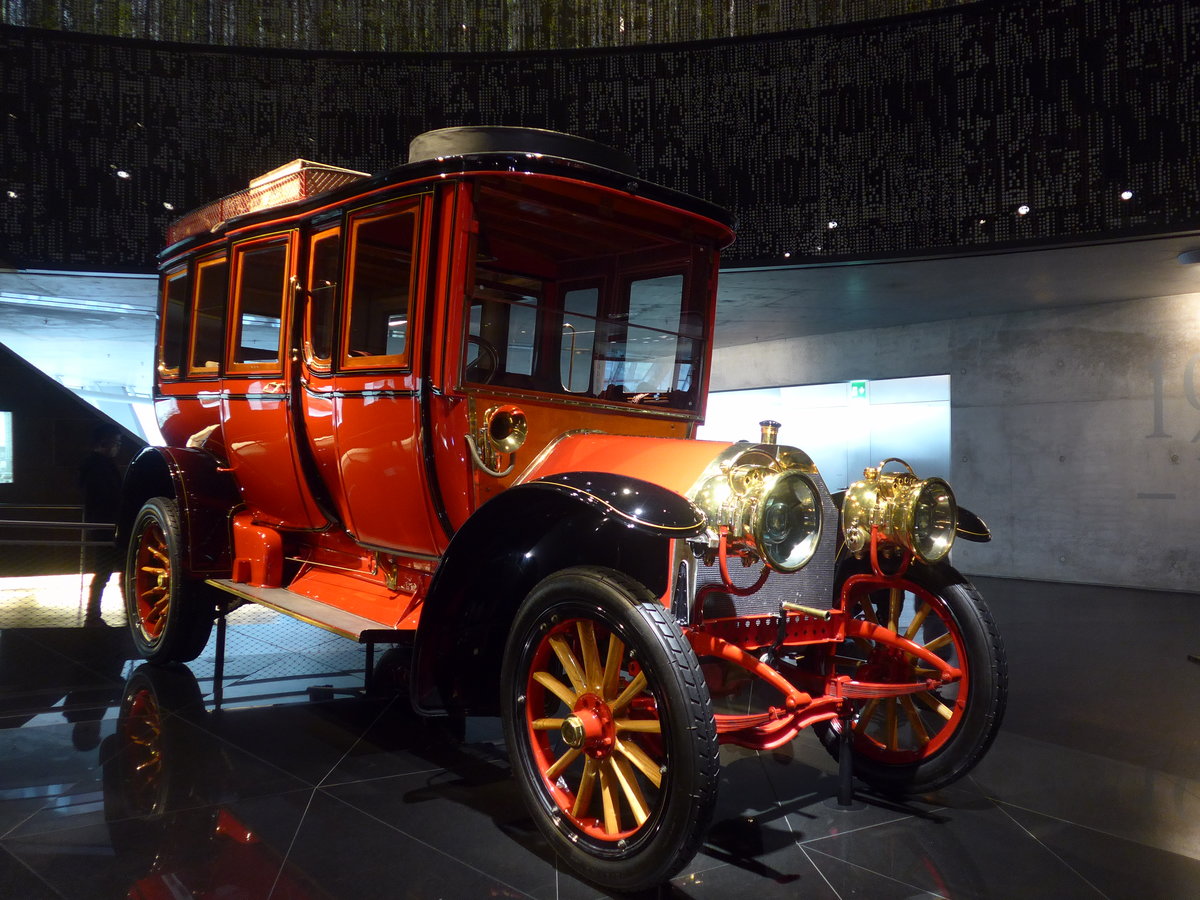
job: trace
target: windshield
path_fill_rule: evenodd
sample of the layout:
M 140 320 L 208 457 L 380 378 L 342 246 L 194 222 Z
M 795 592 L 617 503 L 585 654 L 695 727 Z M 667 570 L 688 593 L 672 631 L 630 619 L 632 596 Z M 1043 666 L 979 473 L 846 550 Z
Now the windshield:
M 643 221 L 620 222 L 587 215 L 579 199 L 563 208 L 547 205 L 534 211 L 526 201 L 520 212 L 539 221 L 516 223 L 512 195 L 501 183 L 478 192 L 479 233 L 467 323 L 465 381 L 612 402 L 642 404 L 689 411 L 697 410 L 705 355 L 707 284 L 706 250 L 680 241 L 671 230 Z

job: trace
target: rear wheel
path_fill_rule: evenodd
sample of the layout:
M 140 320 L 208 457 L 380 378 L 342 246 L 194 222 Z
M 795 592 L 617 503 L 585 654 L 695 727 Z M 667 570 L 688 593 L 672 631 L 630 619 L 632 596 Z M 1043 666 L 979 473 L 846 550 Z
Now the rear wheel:
M 633 890 L 663 882 L 691 859 L 706 833 L 715 803 L 718 767 L 716 731 L 709 694 L 695 654 L 677 626 L 645 588 L 616 572 L 596 568 L 573 568 L 548 576 L 525 598 L 508 639 L 502 673 L 504 725 L 513 768 L 535 822 L 555 851 L 584 876 L 617 890 Z
M 213 624 L 214 606 L 211 593 L 199 582 L 184 578 L 183 539 L 177 506 L 173 499 L 157 497 L 147 501 L 136 516 L 127 555 L 124 587 L 127 614 L 135 647 L 143 658 L 153 663 L 186 662 L 198 656 L 207 642 Z
M 893 590 L 863 591 L 854 597 L 848 614 L 882 626 L 925 647 L 963 673 L 961 679 L 933 690 L 854 701 L 851 744 L 855 775 L 878 790 L 894 794 L 913 794 L 936 790 L 962 777 L 980 760 L 994 738 L 1002 718 L 1007 696 L 1007 667 L 1002 642 L 985 602 L 974 587 L 950 566 L 913 566 Z M 931 665 L 879 642 L 856 637 L 832 649 L 827 664 L 836 672 L 864 682 L 911 683 L 929 678 L 936 672 Z M 826 747 L 836 759 L 839 755 L 842 722 L 836 720 L 814 727 Z

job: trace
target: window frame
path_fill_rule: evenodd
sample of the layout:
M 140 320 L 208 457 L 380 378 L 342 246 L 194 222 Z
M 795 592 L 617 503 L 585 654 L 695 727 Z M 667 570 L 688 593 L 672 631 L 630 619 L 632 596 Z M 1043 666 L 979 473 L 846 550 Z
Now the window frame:
M 172 380 L 180 377 L 183 370 L 184 355 L 188 349 L 188 326 L 193 285 L 191 267 L 187 261 L 164 272 L 160 282 L 159 315 L 157 330 L 156 370 L 158 377 Z M 178 320 L 174 323 L 177 358 L 174 365 L 170 365 L 166 357 L 168 342 L 167 336 L 172 324 L 170 312 L 171 290 L 173 284 L 182 279 L 183 296 Z
M 230 277 L 229 254 L 223 249 L 217 252 L 196 259 L 193 264 L 192 286 L 189 293 L 191 300 L 188 312 L 188 337 L 186 349 L 186 373 L 189 378 L 200 378 L 218 376 L 221 369 L 222 357 L 225 350 L 225 332 L 226 320 L 229 310 L 229 283 Z M 220 316 L 216 342 L 217 358 L 204 365 L 196 365 L 195 360 L 196 347 L 200 332 L 201 290 L 205 270 L 218 265 L 225 266 L 224 285 L 220 307 Z
M 229 257 L 231 289 L 225 326 L 225 373 L 231 375 L 282 374 L 287 348 L 291 308 L 290 295 L 294 294 L 296 257 L 295 246 L 297 231 L 290 230 L 251 238 L 232 244 Z M 283 280 L 278 308 L 280 315 L 278 344 L 275 360 L 242 361 L 238 360 L 243 318 L 245 262 L 248 255 L 256 251 L 266 249 L 279 244 L 284 250 Z
M 307 235 L 307 253 L 305 291 L 305 305 L 303 315 L 303 342 L 305 363 L 311 368 L 325 372 L 330 371 L 339 347 L 339 313 L 341 308 L 346 264 L 346 246 L 343 227 L 340 223 L 315 230 Z M 328 343 L 329 356 L 317 355 L 313 338 L 314 334 L 313 319 L 315 306 L 314 299 L 314 271 L 317 258 L 316 245 L 325 240 L 335 241 L 337 245 L 336 281 L 329 285 L 332 290 Z
M 417 301 L 427 276 L 429 223 L 432 193 L 421 191 L 355 210 L 347 215 L 342 236 L 342 280 L 336 324 L 337 332 L 335 345 L 338 370 L 353 372 L 382 369 L 412 371 L 417 330 L 414 326 L 414 317 L 419 306 Z M 354 320 L 359 238 L 361 228 L 385 219 L 413 214 L 413 232 L 406 305 L 407 327 L 403 352 L 398 354 L 351 355 L 352 324 Z

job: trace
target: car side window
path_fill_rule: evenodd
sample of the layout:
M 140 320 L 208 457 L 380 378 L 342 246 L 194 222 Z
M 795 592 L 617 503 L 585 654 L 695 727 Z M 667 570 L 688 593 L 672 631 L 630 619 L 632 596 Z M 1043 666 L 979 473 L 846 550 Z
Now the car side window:
M 276 371 L 280 370 L 283 348 L 283 332 L 282 328 L 289 271 L 289 239 L 285 236 L 250 242 L 234 247 L 235 310 L 232 316 L 228 371 Z
M 160 376 L 173 377 L 179 375 L 184 348 L 187 304 L 190 294 L 191 280 L 186 266 L 166 274 L 162 284 L 158 369 Z
M 215 374 L 218 370 L 224 329 L 224 317 L 227 299 L 228 266 L 226 256 L 222 255 L 200 261 L 197 266 L 195 301 L 192 312 L 191 335 L 191 349 L 188 370 L 189 375 Z
M 413 198 L 400 204 L 390 204 L 386 209 L 361 215 L 350 221 L 351 247 L 345 328 L 343 366 L 349 368 L 372 368 L 382 366 L 402 366 L 408 364 L 411 302 L 417 273 L 414 264 L 414 247 L 417 239 L 420 207 L 420 198 Z
M 339 288 L 342 241 L 340 227 L 313 235 L 309 257 L 308 302 L 306 324 L 306 346 L 310 363 L 328 369 L 333 353 L 334 329 Z
M 591 393 L 592 362 L 597 326 L 597 315 L 600 291 L 598 287 L 587 287 L 567 291 L 564 295 L 564 310 L 560 362 L 560 378 L 563 389 L 572 393 Z

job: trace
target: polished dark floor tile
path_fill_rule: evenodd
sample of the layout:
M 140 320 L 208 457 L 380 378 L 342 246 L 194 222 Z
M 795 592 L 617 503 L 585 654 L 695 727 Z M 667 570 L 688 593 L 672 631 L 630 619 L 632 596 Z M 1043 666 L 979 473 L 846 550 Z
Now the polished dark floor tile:
M 1031 835 L 1104 895 L 1114 898 L 1184 898 L 1200 895 L 1200 860 L 1099 833 L 1091 829 L 1017 808 L 1005 807 L 1005 811 Z
M 5 850 L 0 847 L 0 897 L 11 898 L 21 898 L 21 900 L 61 900 L 61 895 L 55 891 L 36 874 L 29 869 L 20 861 Z
M 970 777 L 983 791 L 1007 804 L 1079 825 L 1104 834 L 1200 860 L 1200 782 L 1137 765 L 1012 734 L 1001 733 L 990 753 Z
M 882 875 L 894 882 L 942 897 L 1098 898 L 1102 896 L 1065 863 L 1029 835 L 1004 812 L 991 803 L 973 803 L 962 808 L 941 808 L 935 815 L 897 819 L 889 823 L 806 842 L 805 849 Z
M 235 612 L 227 629 L 222 678 L 217 680 L 216 632 L 199 660 L 178 670 L 158 670 L 133 661 L 126 630 L 55 627 L 0 629 L 0 897 L 85 899 L 129 896 L 131 891 L 264 898 L 478 897 L 601 898 L 611 894 L 572 875 L 537 833 L 512 781 L 497 719 L 418 718 L 398 695 L 363 696 L 365 649 L 260 609 Z M 635 900 L 735 897 L 874 898 L 1180 898 L 1200 895 L 1200 720 L 1200 667 L 1185 658 L 1200 645 L 1200 597 L 980 579 L 1009 647 L 1011 678 L 1009 717 L 990 753 L 969 777 L 932 795 L 896 803 L 858 786 L 852 810 L 837 807 L 837 766 L 811 733 L 769 754 L 724 747 L 717 812 L 700 851 L 677 878 Z

